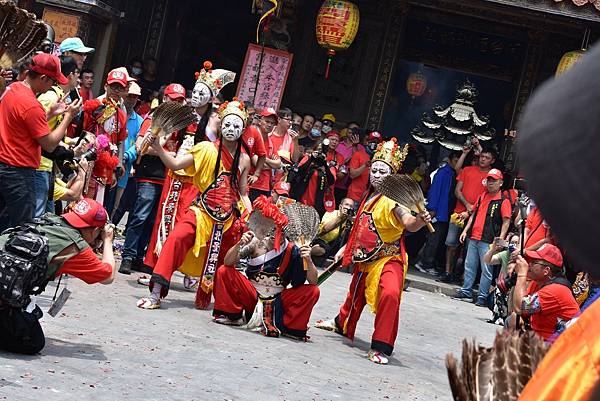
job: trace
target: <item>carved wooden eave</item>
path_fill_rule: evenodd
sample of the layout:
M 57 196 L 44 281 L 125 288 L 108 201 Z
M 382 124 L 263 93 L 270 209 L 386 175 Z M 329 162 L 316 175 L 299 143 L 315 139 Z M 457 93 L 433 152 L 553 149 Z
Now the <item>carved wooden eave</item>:
M 37 0 L 37 3 L 40 3 L 62 8 L 98 17 L 105 20 L 109 20 L 122 17 L 122 13 L 113 7 L 99 0 Z
M 577 6 L 572 0 L 561 0 L 557 1 L 553 0 L 484 0 L 486 2 L 512 6 L 535 11 L 566 17 L 596 22 L 600 22 L 600 10 L 596 9 L 592 4 L 585 4 L 581 6 Z

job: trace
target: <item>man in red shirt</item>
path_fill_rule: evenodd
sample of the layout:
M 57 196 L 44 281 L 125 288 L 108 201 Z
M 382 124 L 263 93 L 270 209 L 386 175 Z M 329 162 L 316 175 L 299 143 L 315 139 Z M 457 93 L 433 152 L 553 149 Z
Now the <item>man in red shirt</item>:
M 369 187 L 369 177 L 371 157 L 363 148 L 358 148 L 351 158 L 348 166 L 349 170 L 349 175 L 352 180 L 348 189 L 347 196 L 355 202 L 355 209 L 357 209 L 361 200 L 368 191 Z M 382 140 L 382 135 L 378 132 L 371 132 L 366 139 L 366 145 L 369 149 L 377 146 Z
M 545 340 L 549 339 L 555 331 L 564 329 L 565 324 L 579 314 L 579 307 L 571 292 L 571 286 L 564 276 L 563 267 L 563 259 L 560 251 L 556 246 L 549 244 L 544 244 L 536 251 L 527 251 L 524 259 L 521 255 L 517 257 L 515 269 L 517 276 L 513 299 L 515 312 L 524 318 L 529 318 L 531 328 Z M 529 286 L 526 280 L 531 280 Z
M 107 224 L 107 212 L 99 203 L 91 199 L 84 198 L 72 206 L 71 210 L 60 217 L 48 214 L 41 220 L 34 223 L 35 229 L 47 239 L 48 247 L 46 270 L 46 277 L 57 277 L 63 274 L 73 275 L 89 284 L 98 283 L 109 284 L 114 280 L 115 264 L 113 249 L 114 227 Z M 0 349 L 23 354 L 35 354 L 45 347 L 45 339 L 43 331 L 38 320 L 42 315 L 41 311 L 30 298 L 30 294 L 25 294 L 27 298 L 21 307 L 0 298 Z M 102 247 L 102 261 L 97 257 L 92 248 Z M 5 243 L 11 238 L 11 234 L 5 234 L 0 237 L 0 242 Z M 4 257 L 8 256 L 6 247 Z M 5 269 L 4 264 L 0 269 Z
M 253 173 L 259 178 L 250 185 L 249 197 L 252 202 L 260 195 L 270 196 L 270 192 L 273 184 L 272 180 L 273 170 L 281 168 L 281 160 L 274 146 L 271 135 L 269 135 L 277 124 L 278 120 L 276 112 L 271 108 L 263 110 L 260 114 L 260 119 L 258 128 L 265 148 L 266 155 L 265 160 L 266 168 L 263 168 L 259 174 Z
M 282 108 L 277 113 L 277 124 L 269 136 L 273 144 L 275 150 L 281 159 L 287 163 L 291 164 L 298 161 L 300 156 L 296 150 L 298 146 L 298 133 L 290 129 L 292 118 L 292 114 L 291 110 L 287 108 Z M 282 180 L 285 174 L 284 170 L 278 169 L 275 173 L 274 181 L 276 182 Z
M 463 244 L 469 234 L 469 239 L 465 261 L 465 268 L 464 281 L 455 298 L 472 302 L 472 289 L 477 273 L 478 267 L 481 263 L 482 270 L 476 306 L 487 306 L 487 298 L 492 280 L 492 267 L 484 262 L 484 257 L 496 237 L 505 238 L 509 228 L 512 211 L 510 202 L 501 192 L 503 181 L 503 174 L 498 169 L 492 169 L 487 173 L 486 182 L 487 191 L 480 195 L 473 206 L 472 213 L 460 236 L 460 240 Z
M 481 151 L 477 166 L 469 166 L 462 169 L 456 179 L 455 195 L 457 199 L 454 215 L 460 214 L 464 212 L 472 213 L 474 204 L 480 195 L 485 189 L 485 178 L 496 158 L 496 152 L 490 149 Z M 456 251 L 459 245 L 459 237 L 462 231 L 462 225 L 457 224 L 456 219 L 450 218 L 450 222 L 448 232 L 445 243 L 447 247 L 446 254 L 446 272 L 452 272 L 452 265 L 455 261 Z M 466 148 L 463 153 L 469 153 L 472 148 Z
M 133 270 L 148 270 L 143 265 L 144 256 L 151 237 L 152 231 L 157 213 L 166 173 L 165 165 L 151 148 L 147 153 L 139 156 L 139 161 L 134 162 L 136 185 L 135 203 L 132 211 L 130 211 L 125 232 L 125 239 L 122 254 L 122 261 L 118 272 L 127 275 Z M 186 90 L 182 85 L 177 83 L 171 83 L 164 90 L 163 102 L 177 102 L 181 103 L 185 102 Z M 152 124 L 152 114 L 142 122 L 136 143 L 136 148 L 139 149 Z M 161 139 L 164 148 L 167 149 L 168 135 Z
M 250 186 L 258 181 L 262 173 L 267 155 L 264 141 L 259 129 L 252 125 L 248 125 L 242 135 L 243 147 L 242 145 L 243 150 L 247 152 L 251 162 L 251 168 L 248 180 L 249 187 Z M 254 200 L 250 198 L 252 202 Z
M 336 207 L 333 187 L 337 179 L 344 175 L 338 168 L 343 165 L 343 157 L 335 150 L 339 142 L 339 134 L 335 131 L 330 131 L 327 135 L 327 139 L 320 144 L 318 150 L 309 155 L 305 155 L 298 165 L 297 171 L 287 179 L 291 186 L 290 196 L 294 199 L 315 208 L 321 217 L 327 212 L 332 212 Z
M 34 56 L 23 82 L 16 82 L 7 88 L 0 104 L 0 189 L 0 232 L 33 218 L 35 211 L 35 194 L 31 189 L 35 187 L 35 170 L 39 167 L 41 158 L 41 148 L 51 153 L 63 138 L 70 123 L 77 114 L 81 106 L 81 101 L 72 102 L 68 107 L 63 101 L 57 102 L 47 114 L 35 96 L 50 90 L 53 85 L 59 84 L 64 85 L 69 82 L 61 72 L 60 60 L 54 55 L 41 53 Z M 65 113 L 62 121 L 50 132 L 47 119 Z

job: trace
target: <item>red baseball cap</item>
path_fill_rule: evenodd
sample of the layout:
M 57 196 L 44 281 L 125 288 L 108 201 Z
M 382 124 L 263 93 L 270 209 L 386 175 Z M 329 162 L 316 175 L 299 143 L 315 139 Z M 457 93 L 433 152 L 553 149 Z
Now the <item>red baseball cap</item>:
M 31 64 L 29 69 L 39 74 L 47 76 L 55 80 L 58 84 L 62 85 L 66 85 L 68 83 L 68 79 L 62 74 L 61 70 L 61 66 L 60 59 L 54 55 L 44 53 L 40 53 L 33 56 Z
M 108 217 L 107 213 L 103 206 L 95 200 L 87 198 L 84 198 L 75 203 L 70 211 L 61 216 L 72 226 L 76 228 L 98 227 L 102 227 L 106 224 Z
M 289 191 L 291 187 L 289 183 L 287 182 L 279 181 L 274 185 L 273 190 L 274 191 L 279 195 L 289 196 Z
M 271 116 L 275 117 L 276 120 L 278 120 L 278 116 L 276 111 L 272 108 L 266 108 L 268 109 L 264 109 L 260 112 L 260 116 L 263 117 L 267 117 Z
M 558 267 L 562 267 L 563 263 L 563 258 L 561 253 L 559 249 L 555 246 L 551 244 L 544 244 L 536 251 L 526 251 L 525 254 L 528 259 L 534 259 L 543 260 L 549 263 Z
M 501 171 L 497 169 L 490 169 L 486 177 L 492 178 L 496 180 L 498 180 L 503 179 L 503 175 Z
M 164 95 L 169 97 L 169 98 L 174 100 L 177 99 L 181 99 L 186 97 L 186 91 L 184 87 L 180 84 L 176 83 L 171 83 L 166 87 L 164 91 Z
M 378 143 L 382 141 L 382 136 L 379 132 L 375 131 L 372 131 L 368 136 L 367 141 L 370 142 L 374 141 L 378 142 Z
M 128 76 L 122 71 L 118 69 L 114 69 L 109 72 L 109 73 L 107 77 L 107 82 L 108 84 L 117 83 L 124 87 L 125 88 L 127 88 L 128 84 Z

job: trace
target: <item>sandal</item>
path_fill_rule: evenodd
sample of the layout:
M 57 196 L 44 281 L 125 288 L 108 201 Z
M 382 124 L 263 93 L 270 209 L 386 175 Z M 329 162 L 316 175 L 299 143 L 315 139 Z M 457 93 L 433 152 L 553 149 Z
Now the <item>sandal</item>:
M 150 282 L 150 278 L 144 275 L 142 275 L 137 279 L 137 283 L 144 286 L 149 286 Z
M 387 357 L 382 353 L 381 352 L 376 350 L 370 349 L 367 355 L 367 357 L 370 361 L 375 363 L 378 364 L 387 365 L 389 361 Z
M 138 300 L 137 305 L 138 308 L 151 310 L 160 308 L 160 300 L 157 300 L 155 303 L 151 298 L 147 298 L 145 297 Z
M 339 334 L 342 334 L 335 321 L 335 319 L 330 319 L 326 320 L 317 320 L 315 324 L 314 325 L 315 328 L 318 328 L 323 330 L 335 332 Z

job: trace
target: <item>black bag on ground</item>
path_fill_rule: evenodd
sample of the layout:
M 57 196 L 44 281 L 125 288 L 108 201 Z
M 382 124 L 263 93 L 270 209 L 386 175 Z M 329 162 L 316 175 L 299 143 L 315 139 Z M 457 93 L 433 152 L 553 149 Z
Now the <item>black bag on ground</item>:
M 24 308 L 30 301 L 30 295 L 41 294 L 48 282 L 47 273 L 49 249 L 47 237 L 31 225 L 27 224 L 6 230 L 3 234 L 8 236 L 4 246 L 0 246 L 0 301 L 13 307 Z

